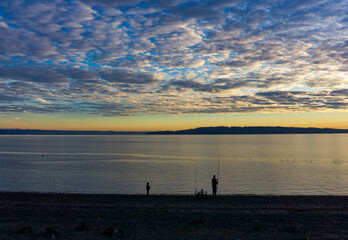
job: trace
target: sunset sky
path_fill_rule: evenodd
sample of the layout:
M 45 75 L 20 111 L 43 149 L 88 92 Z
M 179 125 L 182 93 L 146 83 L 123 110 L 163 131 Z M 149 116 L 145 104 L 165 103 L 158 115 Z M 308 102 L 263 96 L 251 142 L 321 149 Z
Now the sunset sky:
M 348 128 L 348 0 L 342 0 L 233 0 L 197 1 L 175 0 L 142 1 L 134 0 L 0 0 L 0 128 L 60 129 L 65 130 L 104 130 L 127 131 L 174 130 L 205 126 L 279 126 Z

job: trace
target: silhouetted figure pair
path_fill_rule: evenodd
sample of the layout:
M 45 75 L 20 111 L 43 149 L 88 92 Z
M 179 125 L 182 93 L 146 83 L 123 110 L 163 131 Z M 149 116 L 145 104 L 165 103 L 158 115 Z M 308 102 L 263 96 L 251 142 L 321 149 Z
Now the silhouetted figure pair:
M 150 186 L 148 181 L 146 185 L 146 190 L 147 192 L 146 196 L 149 196 L 149 192 L 151 187 Z
M 217 193 L 217 190 L 218 180 L 217 180 L 215 175 L 213 175 L 212 182 L 213 197 L 216 197 Z

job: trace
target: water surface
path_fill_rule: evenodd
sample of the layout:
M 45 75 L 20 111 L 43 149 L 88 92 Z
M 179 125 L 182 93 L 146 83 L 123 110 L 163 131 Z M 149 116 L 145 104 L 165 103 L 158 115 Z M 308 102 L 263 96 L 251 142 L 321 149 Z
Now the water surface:
M 218 194 L 283 194 L 298 195 L 327 194 L 348 195 L 348 134 L 296 134 L 292 135 L 151 135 L 101 136 L 0 136 L 0 191 L 25 191 L 48 192 L 81 193 L 144 193 L 147 180 L 152 184 L 151 193 L 160 194 L 186 194 L 202 188 L 211 192 L 211 178 L 213 174 L 219 175 L 219 185 Z M 220 170 L 218 168 L 220 158 Z

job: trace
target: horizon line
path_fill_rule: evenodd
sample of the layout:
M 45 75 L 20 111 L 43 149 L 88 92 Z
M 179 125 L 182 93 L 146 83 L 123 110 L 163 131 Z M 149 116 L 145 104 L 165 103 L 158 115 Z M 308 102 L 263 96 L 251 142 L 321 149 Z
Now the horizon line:
M 84 132 L 115 133 L 137 133 L 158 132 L 172 132 L 188 130 L 203 128 L 222 128 L 220 127 L 229 128 L 281 128 L 289 128 L 310 129 L 322 129 L 343 130 L 348 130 L 348 128 L 343 128 L 321 127 L 296 127 L 274 126 L 264 126 L 260 125 L 240 126 L 225 126 L 222 125 L 218 126 L 205 126 L 188 128 L 175 130 L 157 130 L 145 131 L 123 130 L 73 130 L 51 129 L 43 129 L 21 128 L 0 128 L 0 131 L 44 131 L 71 132 Z

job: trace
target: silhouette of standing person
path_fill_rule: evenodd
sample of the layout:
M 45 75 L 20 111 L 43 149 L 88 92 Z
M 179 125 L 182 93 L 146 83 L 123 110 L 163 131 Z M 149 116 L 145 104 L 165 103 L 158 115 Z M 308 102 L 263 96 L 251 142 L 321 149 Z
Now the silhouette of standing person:
M 146 190 L 147 192 L 146 196 L 149 196 L 149 192 L 151 187 L 150 186 L 148 181 L 146 185 Z
M 217 193 L 217 188 L 218 180 L 217 180 L 215 175 L 213 175 L 212 182 L 213 197 L 216 197 Z

